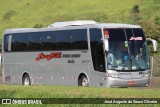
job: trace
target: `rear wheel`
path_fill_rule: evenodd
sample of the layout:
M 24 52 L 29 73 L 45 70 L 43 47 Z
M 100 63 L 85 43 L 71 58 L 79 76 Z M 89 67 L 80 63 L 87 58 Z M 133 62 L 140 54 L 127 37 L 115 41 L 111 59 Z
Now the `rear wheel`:
M 28 74 L 25 74 L 22 79 L 23 86 L 24 85 L 28 85 L 26 86 L 31 85 L 31 83 L 30 78 Z
M 82 76 L 79 80 L 79 86 L 88 87 L 89 86 L 88 79 L 86 76 Z

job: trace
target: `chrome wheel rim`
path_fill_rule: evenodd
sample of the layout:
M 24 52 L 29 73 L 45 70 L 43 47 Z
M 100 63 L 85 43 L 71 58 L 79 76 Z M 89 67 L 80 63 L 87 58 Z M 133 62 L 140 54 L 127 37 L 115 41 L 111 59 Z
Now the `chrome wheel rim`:
M 24 85 L 29 85 L 30 82 L 29 77 L 26 77 L 24 81 Z
M 88 86 L 88 82 L 87 78 L 83 78 L 82 82 L 82 86 Z

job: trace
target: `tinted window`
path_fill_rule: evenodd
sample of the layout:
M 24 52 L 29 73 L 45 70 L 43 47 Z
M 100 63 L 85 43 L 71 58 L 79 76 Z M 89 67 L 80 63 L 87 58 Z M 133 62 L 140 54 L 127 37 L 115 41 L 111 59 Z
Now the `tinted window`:
M 8 45 L 9 35 L 5 35 L 4 38 L 4 51 L 8 51 Z
M 145 39 L 146 41 L 145 36 L 142 29 L 133 29 L 134 35 L 136 37 L 142 37 L 142 40 L 145 41 Z
M 87 36 L 87 30 L 85 29 L 81 29 L 79 30 L 65 30 L 61 31 L 37 32 L 29 33 L 13 34 L 11 48 L 12 48 L 11 51 L 39 51 L 56 50 L 70 50 L 84 49 L 88 49 Z M 8 36 L 5 36 L 4 41 L 5 43 L 5 47 L 4 47 L 7 51 L 8 47 Z
M 110 29 L 109 32 L 109 36 L 110 34 L 109 39 L 111 41 L 122 41 L 126 40 L 125 36 L 124 29 Z M 111 35 L 112 35 L 112 36 L 111 37 Z
M 85 30 L 75 30 L 71 31 L 72 43 L 72 49 L 88 49 L 87 38 L 87 30 L 83 29 Z
M 27 34 L 13 34 L 12 37 L 11 50 L 12 51 L 26 51 L 28 46 L 28 39 L 26 35 Z
M 105 72 L 105 62 L 104 57 L 103 44 L 101 39 L 102 37 L 101 30 L 99 29 L 90 29 L 90 39 L 91 49 L 92 59 L 94 70 L 97 71 Z
M 67 50 L 71 49 L 71 37 L 69 31 L 57 31 L 56 34 L 57 50 Z
M 41 35 L 43 34 L 39 33 L 29 33 L 28 36 L 29 43 L 28 50 L 33 50 L 33 51 L 37 50 L 41 50 Z
M 56 37 L 54 33 L 52 32 L 45 32 L 47 33 L 42 33 L 42 38 L 41 36 L 42 40 L 42 50 L 55 50 L 56 48 Z

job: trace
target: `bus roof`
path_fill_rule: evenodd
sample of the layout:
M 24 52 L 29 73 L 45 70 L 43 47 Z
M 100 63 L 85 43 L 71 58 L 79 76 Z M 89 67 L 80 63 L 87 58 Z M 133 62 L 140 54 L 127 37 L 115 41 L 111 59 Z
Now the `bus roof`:
M 48 26 L 48 28 L 53 27 L 51 28 L 55 27 L 54 28 L 60 27 L 60 28 L 64 27 L 73 26 L 77 26 L 88 25 L 92 25 L 98 23 L 96 21 L 90 20 L 79 20 L 75 21 L 71 21 L 59 22 L 54 23 Z
M 62 22 L 57 22 L 48 26 L 47 28 L 23 28 L 9 29 L 5 30 L 4 34 L 20 33 L 27 32 L 35 32 L 46 31 L 61 30 L 75 29 L 88 28 L 141 28 L 141 26 L 128 24 L 111 23 L 98 23 L 94 21 L 90 20 L 92 21 L 88 20 L 80 20 L 76 21 L 72 21 Z
M 100 24 L 95 24 L 95 26 L 103 28 L 141 28 L 141 26 L 137 25 L 126 24 L 112 23 L 98 23 Z

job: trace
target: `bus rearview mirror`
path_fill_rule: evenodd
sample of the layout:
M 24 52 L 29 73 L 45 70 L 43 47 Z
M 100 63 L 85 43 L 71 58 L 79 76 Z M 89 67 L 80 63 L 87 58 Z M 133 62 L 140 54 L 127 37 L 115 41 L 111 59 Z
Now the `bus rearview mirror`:
M 153 46 L 153 50 L 156 51 L 157 51 L 157 41 L 153 39 L 149 38 L 147 38 L 147 41 L 151 41 Z

